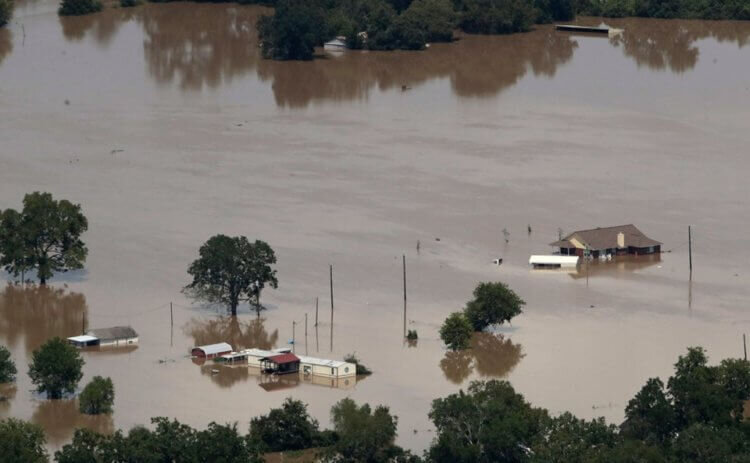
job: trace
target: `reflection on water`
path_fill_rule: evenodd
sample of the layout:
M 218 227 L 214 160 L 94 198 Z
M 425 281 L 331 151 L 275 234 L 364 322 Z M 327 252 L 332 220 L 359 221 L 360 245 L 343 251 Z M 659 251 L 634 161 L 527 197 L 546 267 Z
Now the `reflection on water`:
M 100 433 L 109 434 L 114 432 L 113 420 L 111 415 L 89 415 L 81 414 L 78 410 L 78 403 L 76 399 L 68 400 L 49 400 L 41 401 L 33 413 L 31 421 L 41 426 L 45 431 L 48 442 L 54 445 L 60 445 L 70 441 L 76 428 L 86 428 Z
M 264 327 L 265 319 L 257 318 L 247 322 L 242 322 L 236 317 L 220 317 L 220 318 L 205 320 L 193 319 L 185 325 L 184 332 L 193 338 L 195 345 L 202 345 L 227 342 L 236 350 L 248 348 L 256 348 L 268 350 L 275 347 L 279 337 L 277 329 L 269 334 Z
M 69 292 L 62 288 L 56 288 L 49 286 L 24 285 L 8 285 L 0 294 L 0 336 L 10 347 L 14 347 L 22 337 L 27 352 L 31 352 L 49 339 L 56 336 L 65 337 L 73 336 L 81 333 L 83 322 L 87 313 L 86 297 L 80 293 Z
M 0 418 L 7 416 L 10 409 L 12 400 L 15 398 L 17 391 L 17 386 L 13 383 L 7 383 L 3 384 L 0 384 Z
M 700 21 L 643 19 L 630 18 L 626 19 L 607 19 L 607 23 L 616 28 L 623 29 L 623 33 L 610 38 L 610 43 L 616 47 L 622 46 L 625 55 L 634 59 L 638 65 L 661 71 L 668 70 L 677 73 L 685 72 L 694 68 L 699 58 L 699 49 L 696 44 L 698 40 L 712 38 L 720 42 L 728 41 L 737 43 L 740 48 L 746 45 L 750 39 L 750 27 L 745 23 L 737 21 Z
M 124 9 L 106 9 L 100 13 L 78 16 L 60 16 L 59 20 L 65 38 L 70 41 L 78 41 L 84 38 L 89 32 L 98 44 L 105 48 L 111 41 L 122 24 L 132 18 L 137 14 L 135 9 L 126 8 Z
M 611 261 L 600 261 L 596 259 L 580 264 L 575 271 L 569 274 L 574 279 L 582 279 L 598 277 L 607 277 L 616 278 L 629 276 L 636 272 L 661 263 L 661 254 L 652 254 L 641 256 L 620 256 L 616 257 Z
M 506 375 L 513 369 L 523 356 L 521 345 L 513 343 L 510 339 L 506 339 L 501 335 L 482 332 L 473 334 L 470 349 L 454 352 L 448 351 L 440 362 L 440 366 L 446 378 L 456 384 L 462 384 L 474 371 L 482 377 L 502 377 Z
M 13 48 L 11 31 L 6 27 L 2 27 L 4 28 L 0 28 L 0 65 L 5 57 L 11 52 Z
M 228 388 L 239 382 L 243 382 L 248 380 L 250 376 L 250 371 L 251 367 L 240 365 L 226 365 L 210 361 L 200 366 L 200 371 L 202 375 L 209 376 L 214 383 L 223 388 Z M 260 376 L 260 368 L 254 368 L 258 371 L 256 376 Z
M 144 52 L 149 72 L 156 81 L 162 83 L 178 82 L 182 89 L 199 90 L 204 86 L 216 87 L 231 80 L 235 76 L 241 75 L 253 69 L 260 58 L 255 25 L 258 18 L 266 10 L 255 7 L 251 8 L 192 4 L 187 7 L 148 8 L 138 18 L 146 35 L 144 39 Z

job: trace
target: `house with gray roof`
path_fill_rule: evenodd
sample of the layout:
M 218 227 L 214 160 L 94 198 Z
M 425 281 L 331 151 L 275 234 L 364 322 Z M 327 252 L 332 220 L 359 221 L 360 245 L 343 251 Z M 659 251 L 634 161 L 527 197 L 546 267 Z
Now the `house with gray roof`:
M 595 258 L 602 256 L 635 255 L 657 254 L 661 252 L 662 243 L 648 237 L 632 224 L 575 231 L 560 240 L 549 244 L 560 249 L 560 255 L 576 255 L 582 257 L 589 256 Z
M 68 342 L 78 347 L 98 346 L 115 347 L 138 344 L 138 334 L 131 326 L 118 326 L 109 328 L 93 329 L 89 330 L 85 334 L 68 338 Z

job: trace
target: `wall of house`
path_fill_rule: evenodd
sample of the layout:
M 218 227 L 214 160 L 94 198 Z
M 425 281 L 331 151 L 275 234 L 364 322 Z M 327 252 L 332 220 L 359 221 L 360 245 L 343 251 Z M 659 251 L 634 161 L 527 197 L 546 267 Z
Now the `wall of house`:
M 99 345 L 113 347 L 129 345 L 138 343 L 138 337 L 131 338 L 106 340 L 100 341 Z

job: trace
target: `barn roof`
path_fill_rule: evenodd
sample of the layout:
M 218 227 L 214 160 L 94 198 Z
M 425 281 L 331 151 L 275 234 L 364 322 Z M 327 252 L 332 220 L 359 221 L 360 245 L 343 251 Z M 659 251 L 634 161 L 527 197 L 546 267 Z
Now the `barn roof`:
M 232 351 L 232 346 L 227 343 L 224 342 L 220 343 L 194 347 L 194 349 L 199 349 L 203 351 L 207 355 L 212 355 L 222 353 L 227 353 Z
M 576 247 L 569 241 L 575 238 L 581 242 L 591 250 L 600 250 L 614 248 L 618 248 L 617 238 L 619 233 L 623 233 L 625 238 L 624 241 L 626 247 L 644 248 L 663 244 L 648 237 L 632 224 L 575 231 L 566 236 L 562 240 L 550 243 L 551 246 L 560 247 Z
M 282 353 L 284 354 L 279 354 L 271 356 L 265 358 L 265 360 L 270 361 L 278 365 L 297 362 L 301 361 L 297 356 L 291 353 Z
M 89 330 L 88 334 L 102 340 L 123 339 L 139 337 L 137 333 L 131 326 L 118 326 L 114 327 Z

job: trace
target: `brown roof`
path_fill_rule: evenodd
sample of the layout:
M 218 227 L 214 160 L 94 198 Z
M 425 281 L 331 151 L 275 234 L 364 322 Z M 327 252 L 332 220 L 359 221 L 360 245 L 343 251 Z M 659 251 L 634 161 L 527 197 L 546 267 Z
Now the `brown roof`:
M 264 359 L 272 362 L 278 365 L 283 364 L 298 362 L 301 360 L 295 355 L 291 353 L 283 353 L 285 354 L 280 354 L 268 357 Z
M 569 240 L 575 238 L 582 242 L 590 250 L 600 250 L 613 248 L 617 248 L 617 237 L 619 233 L 623 233 L 625 237 L 624 241 L 626 247 L 645 248 L 663 244 L 646 236 L 632 224 L 576 231 L 568 235 L 562 240 L 551 243 L 550 246 L 561 247 L 575 247 Z

